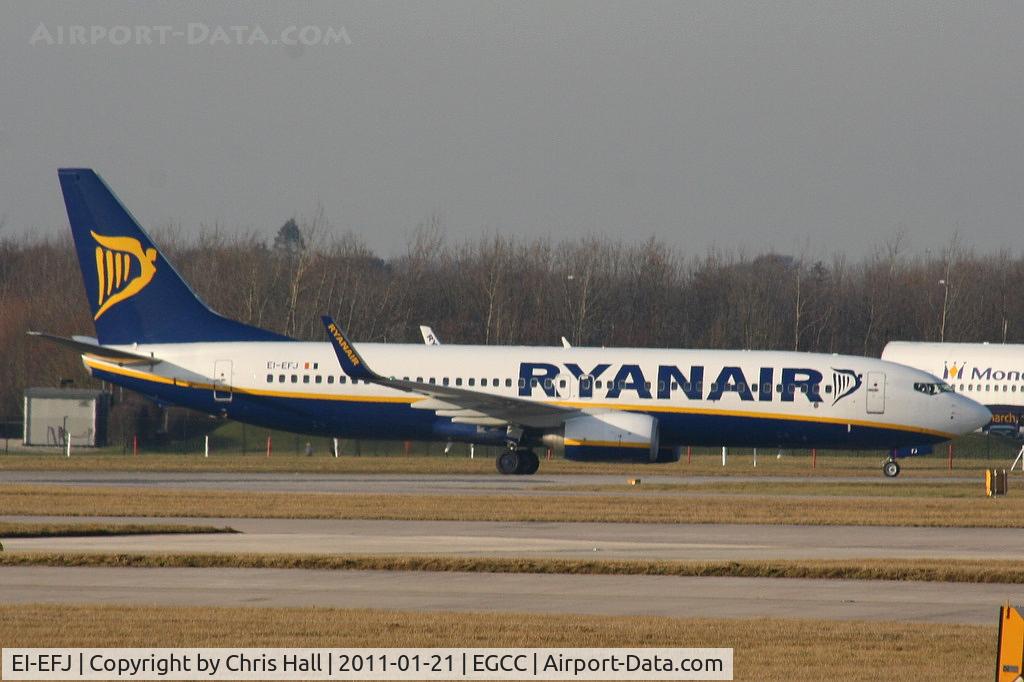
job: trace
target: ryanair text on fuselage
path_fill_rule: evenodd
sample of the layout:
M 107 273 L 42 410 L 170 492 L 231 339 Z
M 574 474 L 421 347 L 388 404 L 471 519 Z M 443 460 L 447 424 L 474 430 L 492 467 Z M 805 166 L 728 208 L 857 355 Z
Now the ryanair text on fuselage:
M 687 372 L 675 365 L 658 365 L 655 376 L 648 377 L 639 364 L 622 364 L 613 373 L 611 363 L 599 363 L 588 370 L 576 363 L 566 363 L 562 365 L 573 378 L 580 398 L 593 398 L 595 389 L 605 389 L 604 399 L 619 399 L 624 392 L 630 392 L 638 398 L 668 400 L 680 394 L 691 400 L 720 400 L 725 393 L 735 393 L 741 400 L 766 402 L 775 400 L 775 395 L 781 402 L 793 402 L 797 393 L 804 395 L 812 403 L 824 402 L 821 395 L 823 374 L 812 368 L 781 368 L 761 367 L 752 381 L 739 366 L 724 366 L 710 383 L 705 381 L 706 373 L 704 365 L 691 365 Z M 557 364 L 521 362 L 519 377 L 519 397 L 532 397 L 536 388 L 549 397 L 559 397 L 559 378 L 564 372 Z M 824 390 L 833 396 L 832 405 L 853 393 L 862 385 L 862 377 L 851 370 L 833 368 L 832 384 L 825 384 Z M 776 385 L 776 375 L 781 382 Z

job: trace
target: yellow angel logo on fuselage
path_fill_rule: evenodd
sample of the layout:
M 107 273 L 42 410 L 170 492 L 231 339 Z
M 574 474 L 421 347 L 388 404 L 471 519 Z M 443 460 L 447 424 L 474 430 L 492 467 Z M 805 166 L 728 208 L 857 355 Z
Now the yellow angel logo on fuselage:
M 149 284 L 156 272 L 157 252 L 155 248 L 143 249 L 141 244 L 136 238 L 103 236 L 91 231 L 92 236 L 98 245 L 95 250 L 98 298 L 97 303 L 99 307 L 94 317 L 96 321 L 111 307 L 139 293 Z

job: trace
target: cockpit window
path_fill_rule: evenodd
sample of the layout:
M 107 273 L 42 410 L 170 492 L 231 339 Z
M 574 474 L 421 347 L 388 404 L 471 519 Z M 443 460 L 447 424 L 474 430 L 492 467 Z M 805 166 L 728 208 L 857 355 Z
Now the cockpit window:
M 920 382 L 916 382 L 914 385 L 914 390 L 929 395 L 936 395 L 948 392 L 953 392 L 954 389 L 949 385 L 943 382 L 932 383 Z

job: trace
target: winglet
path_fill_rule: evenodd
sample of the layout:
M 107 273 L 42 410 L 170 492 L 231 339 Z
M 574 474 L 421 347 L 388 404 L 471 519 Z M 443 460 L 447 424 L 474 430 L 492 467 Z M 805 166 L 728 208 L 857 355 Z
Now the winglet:
M 353 379 L 360 379 L 371 381 L 379 378 L 366 364 L 344 333 L 331 317 L 326 315 L 321 318 L 343 371 Z

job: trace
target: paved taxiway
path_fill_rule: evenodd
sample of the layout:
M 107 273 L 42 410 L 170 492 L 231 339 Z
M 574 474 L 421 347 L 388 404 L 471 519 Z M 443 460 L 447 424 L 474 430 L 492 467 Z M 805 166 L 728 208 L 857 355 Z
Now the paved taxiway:
M 467 557 L 535 557 L 564 559 L 720 560 L 769 559 L 919 558 L 948 559 L 1024 559 L 1024 534 L 1017 529 L 687 524 L 327 520 L 204 518 L 46 517 L 9 517 L 0 520 L 72 523 L 178 523 L 233 527 L 239 534 L 32 538 L 4 540 L 7 551 L 192 552 L 366 554 L 438 554 Z
M 954 623 L 991 624 L 1000 602 L 1021 597 L 1020 585 L 918 583 L 875 581 L 731 578 L 695 578 L 656 576 L 531 575 L 507 574 L 294 570 L 278 569 L 64 568 L 34 567 L 0 567 L 0 603 L 81 603 L 159 605 L 368 608 L 437 611 L 481 611 L 731 618 L 762 617 L 887 620 Z
M 834 580 L 543 575 L 253 569 L 156 569 L 0 566 L 0 603 L 76 603 L 355 607 L 460 611 L 508 611 L 609 614 L 649 614 L 682 617 L 781 617 L 895 620 L 989 624 L 999 603 L 1024 600 L 1023 586 Z M 234 527 L 239 534 L 10 539 L 3 542 L 10 553 L 25 551 L 320 553 L 337 554 L 439 554 L 451 556 L 695 560 L 893 558 L 1024 559 L 1024 534 L 1012 529 L 781 526 L 710 524 L 517 523 L 505 522 L 312 520 L 213 518 L 0 517 L 7 521 L 201 524 Z M 0 482 L 259 491 L 350 493 L 543 494 L 552 487 L 623 484 L 622 476 L 580 475 L 537 477 L 380 475 L 105 472 L 0 472 Z M 657 477 L 645 477 L 645 482 L 694 483 L 767 479 L 748 477 Z M 878 482 L 880 477 L 815 479 Z M 924 479 L 903 479 L 886 484 L 912 485 Z M 771 481 L 808 479 L 772 477 Z
M 50 485 L 153 487 L 163 489 L 217 490 L 256 492 L 334 493 L 481 494 L 608 494 L 604 492 L 564 490 L 572 487 L 626 485 L 626 475 L 565 474 L 545 476 L 541 474 L 526 477 L 491 475 L 360 474 L 338 473 L 264 473 L 106 471 L 0 471 L 0 483 L 26 483 Z M 674 476 L 654 473 L 652 469 L 640 466 L 636 472 L 646 484 L 677 484 L 694 486 L 693 492 L 700 494 L 700 484 L 791 482 L 810 483 L 877 483 L 900 486 L 928 483 L 972 482 L 980 485 L 978 477 L 907 477 L 886 480 L 881 474 L 858 477 L 836 476 L 755 476 L 730 473 L 725 476 Z

